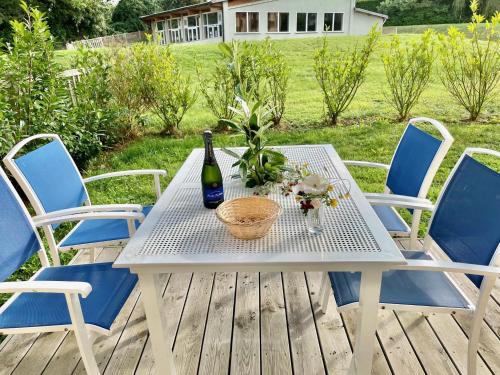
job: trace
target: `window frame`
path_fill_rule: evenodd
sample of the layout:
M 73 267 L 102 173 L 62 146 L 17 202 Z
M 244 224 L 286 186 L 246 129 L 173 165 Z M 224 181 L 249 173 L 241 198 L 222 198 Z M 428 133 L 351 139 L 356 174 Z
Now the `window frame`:
M 266 33 L 271 34 L 290 34 L 290 12 L 271 11 L 267 11 L 267 29 Z M 277 26 L 277 31 L 270 31 L 269 28 L 269 14 L 270 14 L 273 13 L 277 14 L 277 20 L 276 18 Z M 286 31 L 280 31 L 280 27 L 281 15 L 283 14 L 287 14 L 288 16 L 288 30 Z
M 318 33 L 318 13 L 316 12 L 296 12 L 296 22 L 295 33 L 301 34 L 314 33 Z M 298 23 L 298 15 L 300 14 L 304 14 L 306 15 L 305 24 L 305 31 L 300 31 L 297 29 Z M 308 30 L 309 16 L 309 15 L 314 14 L 316 15 L 316 19 L 315 30 L 310 31 Z
M 323 32 L 330 33 L 344 33 L 344 26 L 345 12 L 325 12 L 323 15 Z M 337 14 L 341 14 L 342 16 L 342 26 L 341 30 L 334 30 L 335 22 L 335 15 Z M 331 14 L 332 16 L 332 30 L 326 31 L 325 28 L 325 18 L 326 14 Z
M 235 21 L 237 20 L 237 14 L 241 13 L 245 14 L 246 22 L 246 31 L 239 31 L 237 30 L 238 24 L 236 21 L 235 24 L 235 34 L 260 34 L 260 12 L 258 11 L 245 11 L 243 12 L 235 12 Z M 250 23 L 249 14 L 252 13 L 257 14 L 258 25 L 258 30 L 256 31 L 250 31 Z

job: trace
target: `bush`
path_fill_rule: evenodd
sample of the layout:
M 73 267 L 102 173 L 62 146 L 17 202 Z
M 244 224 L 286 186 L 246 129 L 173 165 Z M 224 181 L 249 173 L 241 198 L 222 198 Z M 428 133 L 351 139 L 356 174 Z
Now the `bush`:
M 469 120 L 477 120 L 485 103 L 495 97 L 496 88 L 500 79 L 500 41 L 497 29 L 500 18 L 500 13 L 496 12 L 490 22 L 486 21 L 485 36 L 482 41 L 478 26 L 486 19 L 477 13 L 478 4 L 477 0 L 471 1 L 472 21 L 467 28 L 472 35 L 470 39 L 454 27 L 449 27 L 447 35 L 440 35 L 440 54 L 442 69 L 441 79 L 444 85 L 457 102 L 466 109 L 469 114 Z
M 343 51 L 337 50 L 331 53 L 328 47 L 328 40 L 324 36 L 322 47 L 316 51 L 314 59 L 314 69 L 317 80 L 323 93 L 324 101 L 326 107 L 328 119 L 331 124 L 336 125 L 340 114 L 346 110 L 352 101 L 358 89 L 365 79 L 365 73 L 370 58 L 380 34 L 376 29 L 376 25 L 373 26 L 364 44 L 361 48 L 356 47 L 351 51 Z
M 135 59 L 133 57 L 131 48 L 120 48 L 111 51 L 111 66 L 109 78 L 109 83 L 110 91 L 116 103 L 121 107 L 126 120 L 127 128 L 123 130 L 130 136 L 137 135 L 143 126 L 143 122 L 141 114 L 144 110 L 144 105 L 141 90 L 141 81 L 137 76 Z
M 190 85 L 190 80 L 182 75 L 178 65 L 169 48 L 160 46 L 155 42 L 137 44 L 132 47 L 137 77 L 140 81 L 141 95 L 146 106 L 152 110 L 163 122 L 163 129 L 162 133 L 172 135 L 178 131 L 179 125 L 188 109 L 194 104 L 196 97 L 192 91 Z
M 59 76 L 61 69 L 54 61 L 54 51 L 53 40 L 43 14 L 35 8 L 30 8 L 22 1 L 21 6 L 26 15 L 24 21 L 11 21 L 11 26 L 13 30 L 13 43 L 7 45 L 7 52 L 0 57 L 3 66 L 2 70 L 3 112 L 3 120 L 8 140 L 1 146 L 2 151 L 8 149 L 16 142 L 27 136 L 41 132 L 49 132 L 57 129 L 61 121 L 64 121 L 65 91 Z
M 197 72 L 200 83 L 200 91 L 205 100 L 207 107 L 218 120 L 218 127 L 222 125 L 222 119 L 227 119 L 231 120 L 234 116 L 234 112 L 230 110 L 230 107 L 235 107 L 237 103 L 235 94 L 236 90 L 235 81 L 228 67 L 228 62 L 223 60 L 218 62 L 213 73 L 207 78 L 203 78 L 201 70 L 197 67 Z
M 429 81 L 434 59 L 433 40 L 433 34 L 432 30 L 427 30 L 418 40 L 402 46 L 399 36 L 394 36 L 391 41 L 389 48 L 382 56 L 384 67 L 389 88 L 389 92 L 385 95 L 387 99 L 397 112 L 400 120 L 406 119 L 409 113 L 418 100 Z

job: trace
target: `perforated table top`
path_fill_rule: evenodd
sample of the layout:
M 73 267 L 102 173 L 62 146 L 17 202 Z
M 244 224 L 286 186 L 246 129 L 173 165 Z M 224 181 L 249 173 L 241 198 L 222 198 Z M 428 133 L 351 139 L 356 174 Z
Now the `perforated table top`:
M 232 236 L 217 218 L 214 211 L 203 208 L 200 177 L 204 154 L 203 149 L 195 149 L 186 161 L 149 215 L 115 262 L 115 266 L 135 268 L 152 267 L 165 272 L 177 272 L 201 270 L 254 270 L 258 271 L 271 270 L 281 271 L 290 270 L 327 270 L 344 269 L 359 270 L 376 264 L 380 266 L 405 263 L 403 257 L 331 145 L 278 147 L 291 162 L 302 163 L 307 162 L 311 170 L 330 178 L 348 179 L 351 184 L 351 199 L 341 200 L 337 208 L 324 210 L 324 232 L 316 237 L 307 232 L 305 219 L 293 197 L 285 197 L 279 194 L 271 194 L 270 198 L 280 203 L 284 211 L 265 238 L 250 241 L 240 240 Z M 251 195 L 253 190 L 244 188 L 241 182 L 230 177 L 238 171 L 231 168 L 235 159 L 216 149 L 216 157 L 224 177 L 225 200 Z M 240 154 L 243 149 L 233 149 Z

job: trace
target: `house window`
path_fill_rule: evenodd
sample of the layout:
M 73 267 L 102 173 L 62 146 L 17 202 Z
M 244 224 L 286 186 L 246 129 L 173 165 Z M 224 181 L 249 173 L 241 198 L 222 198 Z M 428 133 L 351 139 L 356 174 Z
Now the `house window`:
M 255 32 L 259 32 L 259 12 L 236 12 L 236 33 Z
M 165 22 L 161 21 L 156 23 L 156 27 L 157 31 L 163 31 L 164 29 L 164 23 Z
M 222 33 L 222 13 L 213 12 L 211 13 L 207 13 L 203 14 L 203 24 L 205 36 L 206 39 L 216 38 L 221 37 Z
M 315 32 L 317 28 L 316 29 L 317 19 L 317 14 L 315 13 L 297 13 L 297 32 Z
M 341 32 L 343 29 L 343 13 L 325 13 L 324 18 L 324 31 L 330 31 Z
M 288 32 L 289 30 L 289 13 L 268 12 L 268 32 Z

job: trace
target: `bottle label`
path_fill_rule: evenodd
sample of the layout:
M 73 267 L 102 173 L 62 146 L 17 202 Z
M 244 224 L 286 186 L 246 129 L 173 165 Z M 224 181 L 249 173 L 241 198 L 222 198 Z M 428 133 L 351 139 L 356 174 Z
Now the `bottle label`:
M 205 201 L 210 202 L 218 202 L 223 200 L 224 199 L 224 195 L 223 188 L 221 185 L 220 187 L 214 188 L 205 188 L 204 191 L 204 197 Z

